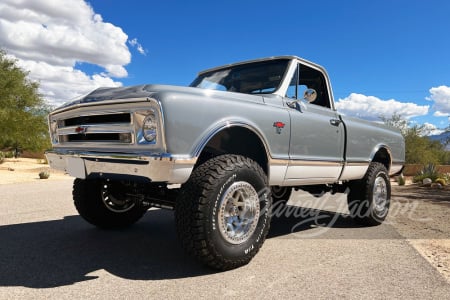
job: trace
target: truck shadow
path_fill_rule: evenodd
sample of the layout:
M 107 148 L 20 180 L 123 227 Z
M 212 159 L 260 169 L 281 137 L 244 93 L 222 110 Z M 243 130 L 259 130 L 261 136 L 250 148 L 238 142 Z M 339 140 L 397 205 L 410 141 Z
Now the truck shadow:
M 282 236 L 290 238 L 328 239 L 333 238 L 355 238 L 356 228 L 367 228 L 354 222 L 351 217 L 347 214 L 330 211 L 294 206 L 286 206 L 284 209 L 273 211 L 270 233 L 269 231 L 268 238 L 273 238 Z M 344 229 L 353 229 L 351 232 Z
M 162 210 L 150 210 L 141 221 L 128 229 L 112 231 L 99 230 L 88 224 L 78 216 L 68 216 L 60 220 L 47 221 L 0 226 L 0 286 L 21 286 L 33 288 L 49 288 L 68 285 L 98 278 L 97 272 L 104 270 L 119 277 L 134 280 L 158 280 L 191 277 L 213 274 L 214 271 L 202 266 L 185 254 L 177 240 L 174 225 L 173 212 Z M 275 217 L 269 236 L 271 238 L 292 233 L 292 224 L 299 218 L 289 218 L 285 219 Z M 296 232 L 307 230 L 311 224 L 307 222 L 300 226 L 296 226 Z M 336 226 L 355 226 L 346 221 L 335 223 Z

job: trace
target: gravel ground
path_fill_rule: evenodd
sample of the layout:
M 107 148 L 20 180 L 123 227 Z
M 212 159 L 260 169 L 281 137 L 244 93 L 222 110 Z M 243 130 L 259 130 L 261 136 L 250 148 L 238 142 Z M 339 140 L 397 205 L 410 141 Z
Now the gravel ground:
M 393 184 L 392 189 L 392 199 L 391 210 L 388 219 L 388 223 L 394 226 L 399 233 L 425 258 L 450 282 L 450 225 L 448 216 L 450 215 L 450 187 L 448 186 L 442 189 L 432 189 L 415 185 L 399 186 Z
M 50 171 L 50 176 L 48 180 L 59 180 L 69 177 L 62 172 L 55 170 L 51 170 L 47 164 L 41 163 L 41 160 L 28 158 L 18 158 L 16 159 L 6 159 L 0 166 L 0 184 L 20 183 L 25 182 L 39 181 L 39 173 L 42 171 Z

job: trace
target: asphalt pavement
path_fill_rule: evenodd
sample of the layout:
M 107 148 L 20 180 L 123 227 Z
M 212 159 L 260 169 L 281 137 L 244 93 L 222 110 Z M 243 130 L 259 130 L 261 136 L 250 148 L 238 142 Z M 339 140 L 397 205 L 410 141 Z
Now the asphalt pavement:
M 107 231 L 94 228 L 79 217 L 73 206 L 71 192 L 72 180 L 40 181 L 28 183 L 0 185 L 0 299 L 91 299 L 224 298 L 255 298 L 262 299 L 285 298 L 326 299 L 334 298 L 353 299 L 450 299 L 450 284 L 389 225 L 364 228 L 354 224 L 341 209 L 338 199 L 326 199 L 327 205 L 311 208 L 304 204 L 291 211 L 281 211 L 273 220 L 271 230 L 263 247 L 250 264 L 235 270 L 224 272 L 216 272 L 200 265 L 184 254 L 176 237 L 172 211 L 152 209 L 135 225 L 125 230 Z M 304 199 L 304 195 L 295 192 L 293 199 Z M 306 201 L 313 202 L 314 196 Z M 331 207 L 337 203 L 337 210 Z

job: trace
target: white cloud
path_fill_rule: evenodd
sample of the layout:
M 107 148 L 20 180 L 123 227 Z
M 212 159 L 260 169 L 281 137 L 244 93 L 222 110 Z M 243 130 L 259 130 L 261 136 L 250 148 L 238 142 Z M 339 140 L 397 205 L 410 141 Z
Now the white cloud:
M 444 132 L 445 132 L 445 130 L 439 129 L 433 124 L 426 122 L 423 125 L 422 136 L 439 135 Z
M 103 74 L 95 74 L 90 76 L 70 66 L 57 66 L 42 62 L 19 60 L 18 65 L 22 68 L 30 71 L 34 78 L 38 79 L 40 86 L 40 92 L 49 100 L 50 104 L 57 105 L 84 94 L 86 94 L 96 88 L 102 86 L 107 86 L 111 87 L 122 86 L 122 83 L 115 81 L 111 78 Z
M 136 47 L 137 50 L 140 54 L 145 55 L 147 54 L 147 50 L 143 48 L 143 46 L 138 42 L 137 38 L 135 38 L 128 41 L 128 42 L 131 46 Z
M 339 100 L 336 104 L 336 108 L 342 113 L 352 116 L 357 116 L 357 117 L 373 121 L 380 121 L 380 117 L 383 116 L 389 118 L 395 113 L 400 115 L 404 118 L 408 119 L 413 117 L 427 115 L 429 110 L 429 106 L 421 106 L 414 103 L 405 103 L 393 99 L 387 100 L 382 100 L 376 97 L 363 95 L 362 94 L 352 93 L 347 97 Z
M 18 59 L 19 65 L 30 72 L 30 78 L 40 82 L 42 95 L 54 104 L 60 104 L 78 95 L 86 93 L 100 86 L 120 86 L 121 84 L 112 78 L 125 78 L 128 74 L 125 67 L 131 60 L 131 54 L 127 45 L 128 37 L 121 28 L 103 21 L 102 17 L 94 12 L 93 8 L 83 0 L 2 0 L 0 4 L 0 46 L 11 56 Z M 99 74 L 87 74 L 76 68 L 77 62 L 87 63 L 99 66 L 106 71 Z M 136 39 L 136 48 L 145 51 Z
M 435 111 L 434 116 L 439 117 L 446 117 L 450 116 L 450 87 L 446 86 L 440 86 L 438 87 L 434 87 L 429 90 L 429 91 L 431 95 L 426 99 L 429 100 L 434 101 L 434 103 L 433 107 Z

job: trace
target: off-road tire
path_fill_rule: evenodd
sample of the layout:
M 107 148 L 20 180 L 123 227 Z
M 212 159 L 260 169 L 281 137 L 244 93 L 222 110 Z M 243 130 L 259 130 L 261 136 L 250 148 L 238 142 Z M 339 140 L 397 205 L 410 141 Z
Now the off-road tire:
M 257 253 L 264 242 L 270 226 L 271 210 L 271 200 L 267 177 L 261 167 L 251 159 L 237 155 L 223 155 L 208 160 L 193 171 L 189 180 L 182 187 L 175 208 L 175 217 L 177 233 L 184 249 L 201 262 L 212 268 L 220 270 L 227 270 L 239 267 L 248 263 Z M 248 197 L 245 203 L 258 203 L 253 210 L 247 210 L 258 215 L 250 223 L 255 230 L 246 232 L 241 243 L 238 236 L 235 240 L 234 233 L 239 231 L 227 231 L 234 226 L 233 222 L 227 223 L 230 218 L 228 212 L 229 207 L 224 203 L 237 203 L 237 200 L 230 201 L 226 199 L 237 199 L 232 197 L 235 190 L 237 194 L 252 195 L 257 192 L 256 197 Z M 223 223 L 228 225 L 224 231 L 224 227 Z M 238 189 L 243 186 L 243 191 Z
M 73 186 L 73 196 L 74 204 L 81 217 L 91 224 L 104 229 L 114 229 L 123 228 L 131 225 L 138 221 L 143 216 L 147 210 L 139 203 L 134 203 L 122 211 L 118 210 L 115 211 L 107 207 L 102 198 L 102 188 L 106 182 L 99 180 L 91 180 L 75 179 Z
M 390 181 L 387 169 L 383 164 L 376 162 L 370 163 L 370 165 L 363 179 L 352 182 L 349 187 L 350 191 L 348 197 L 348 204 L 351 217 L 359 224 L 369 226 L 379 225 L 384 221 L 387 216 L 390 207 L 391 191 Z

